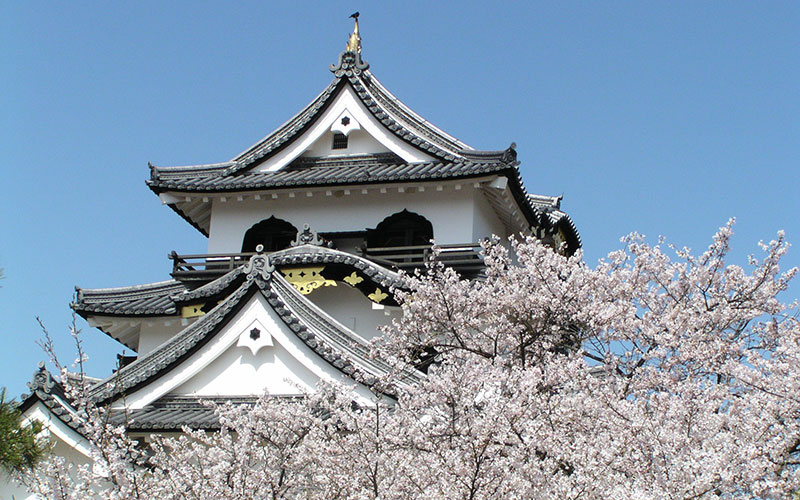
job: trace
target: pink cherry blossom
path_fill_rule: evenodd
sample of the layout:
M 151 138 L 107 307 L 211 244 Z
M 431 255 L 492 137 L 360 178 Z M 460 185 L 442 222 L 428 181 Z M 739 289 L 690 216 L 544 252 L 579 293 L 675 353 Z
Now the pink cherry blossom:
M 593 270 L 579 255 L 563 256 L 531 238 L 504 246 L 497 241 L 485 244 L 486 277 L 466 282 L 452 270 L 433 264 L 426 273 L 408 277 L 408 291 L 397 291 L 404 313 L 374 344 L 374 355 L 390 361 L 399 374 L 412 365 L 427 372 L 421 383 L 409 386 L 394 376 L 383 382 L 393 393 L 376 395 L 372 405 L 357 404 L 349 386 L 325 385 L 298 401 L 264 396 L 253 405 L 217 407 L 222 430 L 209 432 L 186 429 L 180 436 L 160 436 L 142 444 L 107 422 L 108 410 L 91 405 L 80 383 L 71 386 L 77 412 L 95 452 L 95 463 L 78 466 L 53 458 L 27 479 L 47 499 L 79 499 L 94 495 L 116 499 L 443 499 L 607 499 L 792 498 L 800 488 L 800 327 L 796 303 L 786 304 L 780 299 L 797 270 L 781 271 L 778 264 L 788 248 L 782 236 L 762 246 L 763 256 L 751 258 L 747 269 L 725 263 L 733 228 L 731 223 L 720 229 L 707 250 L 699 255 L 662 243 L 652 246 L 637 234 L 623 238 L 623 249 L 612 253 Z

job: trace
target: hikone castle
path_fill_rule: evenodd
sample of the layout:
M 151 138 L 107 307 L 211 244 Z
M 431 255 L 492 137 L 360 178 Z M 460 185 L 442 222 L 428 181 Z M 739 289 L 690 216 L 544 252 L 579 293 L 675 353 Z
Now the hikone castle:
M 580 245 L 579 235 L 569 216 L 560 210 L 561 197 L 529 194 L 522 183 L 515 145 L 496 150 L 477 150 L 437 128 L 403 104 L 378 81 L 362 54 L 357 17 L 354 32 L 330 69 L 334 79 L 307 106 L 272 133 L 226 162 L 187 166 L 150 166 L 149 188 L 164 204 L 209 239 L 207 255 L 171 255 L 170 279 L 156 283 L 101 289 L 77 288 L 71 307 L 93 327 L 136 354 L 120 358 L 120 369 L 105 378 L 92 380 L 91 397 L 99 404 L 108 406 L 131 435 L 145 439 L 149 434 L 180 431 L 182 426 L 214 429 L 216 415 L 202 400 L 247 401 L 262 395 L 296 396 L 323 380 L 355 384 L 358 396 L 367 402 L 374 398 L 375 382 L 389 369 L 381 360 L 368 357 L 369 341 L 400 312 L 392 290 L 403 285 L 400 272 L 422 268 L 430 257 L 432 239 L 442 250 L 437 258 L 469 278 L 480 278 L 483 267 L 479 241 L 491 236 L 533 235 L 562 252 L 573 253 Z M 43 421 L 55 452 L 81 464 L 90 461 L 90 450 L 59 383 L 42 366 L 34 375 L 20 406 L 26 417 Z M 28 494 L 4 484 L 0 496 L 22 498 Z M 424 374 L 409 370 L 408 383 Z

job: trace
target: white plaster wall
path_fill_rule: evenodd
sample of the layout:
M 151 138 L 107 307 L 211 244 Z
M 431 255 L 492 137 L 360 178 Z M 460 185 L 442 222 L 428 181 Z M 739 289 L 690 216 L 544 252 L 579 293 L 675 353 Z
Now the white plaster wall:
M 314 157 L 347 155 L 381 153 L 391 151 L 363 130 L 355 130 L 348 134 L 348 147 L 344 149 L 332 149 L 333 137 L 333 131 L 328 131 L 323 134 L 302 156 Z
M 378 327 L 391 323 L 392 317 L 399 316 L 400 308 L 394 307 L 373 309 L 374 303 L 367 298 L 358 290 L 344 283 L 337 283 L 337 287 L 324 287 L 317 289 L 310 294 L 305 296 L 344 326 L 354 331 L 364 340 L 368 341 L 379 335 Z
M 49 409 L 39 402 L 27 410 L 24 415 L 25 418 L 42 422 L 45 435 L 49 438 L 52 447 L 50 451 L 53 455 L 65 458 L 70 463 L 77 465 L 89 464 L 87 456 L 89 452 L 88 443 L 82 437 L 52 414 Z M 32 500 L 38 497 L 13 481 L 5 470 L 0 467 L 0 500 Z
M 4 469 L 0 469 L 0 500 L 33 500 L 37 498 L 34 494 L 29 492 L 24 488 L 13 481 L 9 475 Z
M 174 394 L 200 396 L 245 396 L 260 395 L 266 392 L 272 395 L 299 395 L 314 388 L 319 378 L 298 361 L 279 343 L 273 340 L 273 346 L 262 347 L 254 356 L 249 348 L 233 345 L 226 351 L 189 381 L 173 391 Z
M 313 192 L 311 197 L 302 191 L 296 193 L 294 198 L 290 198 L 284 193 L 277 199 L 265 197 L 259 200 L 249 197 L 239 202 L 234 195 L 225 202 L 214 200 L 211 220 L 208 253 L 228 253 L 240 251 L 245 232 L 256 223 L 271 216 L 287 220 L 300 230 L 306 222 L 316 232 L 362 230 L 374 227 L 385 218 L 404 209 L 417 213 L 427 218 L 432 224 L 436 241 L 441 244 L 473 242 L 473 228 L 474 196 L 482 196 L 469 184 L 463 184 L 458 191 L 454 185 L 444 185 L 442 191 L 437 191 L 435 183 L 425 187 L 425 192 L 398 192 L 397 187 L 386 186 L 386 193 L 380 193 L 379 189 L 370 189 L 368 194 L 362 194 L 361 188 L 350 188 L 350 195 L 344 195 L 341 188 L 331 192 L 330 196 L 323 191 Z
M 73 448 L 60 440 L 56 439 L 52 451 L 54 455 L 64 457 L 71 463 L 81 465 L 89 463 L 89 459 L 83 455 L 79 453 Z
M 0 500 L 33 500 L 41 498 L 15 482 L 11 479 L 9 475 L 4 469 L 0 469 Z M 56 438 L 53 443 L 53 447 L 51 451 L 53 455 L 65 458 L 68 462 L 77 465 L 82 465 L 90 463 L 88 459 L 60 440 Z

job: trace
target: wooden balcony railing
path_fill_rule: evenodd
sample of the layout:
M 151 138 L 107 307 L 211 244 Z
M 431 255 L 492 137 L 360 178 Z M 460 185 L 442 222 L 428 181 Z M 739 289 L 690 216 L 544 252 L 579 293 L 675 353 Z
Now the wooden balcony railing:
M 171 274 L 176 280 L 204 281 L 208 281 L 223 275 L 248 261 L 251 256 L 256 254 L 253 252 L 246 253 L 218 254 L 206 254 L 180 255 L 173 251 L 169 254 L 169 258 L 173 261 L 173 269 Z
M 408 270 L 422 267 L 433 258 L 433 251 L 430 245 L 423 245 L 419 246 L 377 247 L 367 247 L 362 250 L 362 254 L 365 258 L 389 267 Z M 483 262 L 480 252 L 481 248 L 479 244 L 469 243 L 462 244 L 438 245 L 440 251 L 436 259 L 446 265 L 462 271 L 483 269 Z
M 168 257 L 173 261 L 172 277 L 181 281 L 206 282 L 216 278 L 247 262 L 255 253 L 206 254 L 180 255 L 173 251 Z M 433 256 L 430 244 L 420 246 L 374 247 L 361 248 L 360 252 L 363 257 L 386 267 L 407 270 L 423 267 Z M 440 250 L 437 260 L 461 272 L 470 273 L 480 271 L 483 267 L 483 261 L 480 252 L 481 248 L 479 244 L 461 244 L 439 245 Z

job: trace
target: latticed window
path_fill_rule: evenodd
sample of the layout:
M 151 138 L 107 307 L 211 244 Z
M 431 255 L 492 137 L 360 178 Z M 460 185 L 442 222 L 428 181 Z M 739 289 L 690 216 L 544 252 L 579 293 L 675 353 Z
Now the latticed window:
M 348 137 L 343 134 L 339 133 L 335 133 L 333 136 L 333 140 L 332 149 L 346 149 L 348 146 Z

